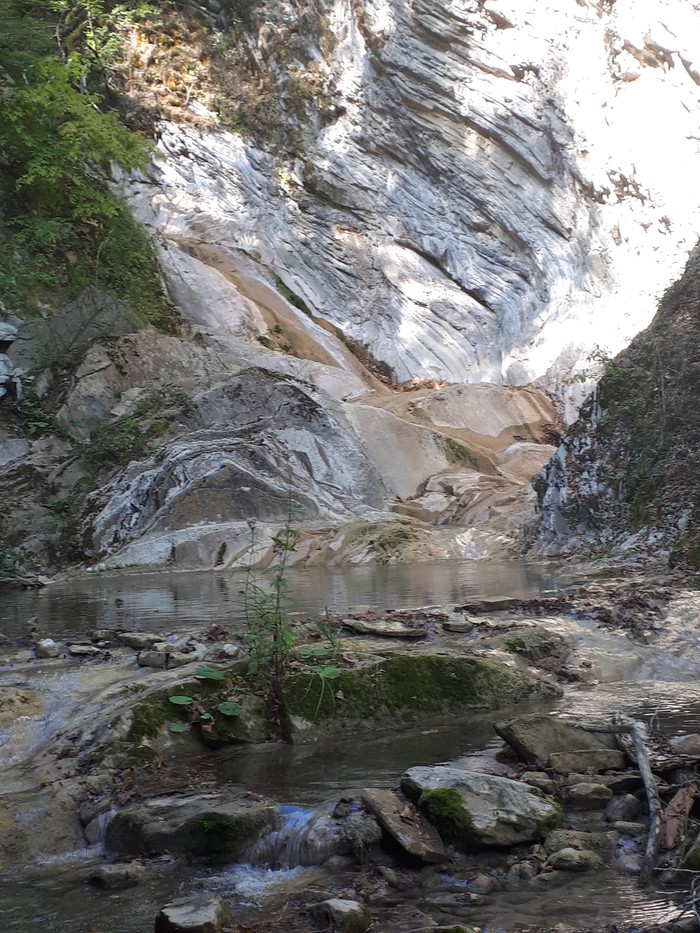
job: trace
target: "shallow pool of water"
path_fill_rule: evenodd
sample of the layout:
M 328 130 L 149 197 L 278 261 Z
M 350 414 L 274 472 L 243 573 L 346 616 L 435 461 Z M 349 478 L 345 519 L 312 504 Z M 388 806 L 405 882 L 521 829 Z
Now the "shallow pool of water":
M 137 575 L 95 575 L 30 591 L 12 590 L 0 594 L 0 632 L 20 633 L 31 619 L 42 633 L 55 634 L 103 628 L 119 628 L 160 631 L 218 622 L 235 623 L 244 620 L 243 589 L 246 575 L 240 573 L 205 572 Z M 524 598 L 561 593 L 567 584 L 557 566 L 516 561 L 444 561 L 389 566 L 373 564 L 334 568 L 290 569 L 287 576 L 290 611 L 317 616 L 327 610 L 338 613 L 367 608 L 382 610 L 456 604 L 475 598 L 502 596 Z M 266 576 L 257 578 L 264 584 Z

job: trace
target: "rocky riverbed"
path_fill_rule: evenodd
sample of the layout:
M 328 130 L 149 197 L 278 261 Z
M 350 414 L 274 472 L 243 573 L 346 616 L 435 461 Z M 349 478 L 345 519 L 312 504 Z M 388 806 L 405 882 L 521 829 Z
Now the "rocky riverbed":
M 47 918 L 61 931 L 96 929 L 94 916 L 108 916 L 113 931 L 151 930 L 158 911 L 179 896 L 197 896 L 197 910 L 214 913 L 214 929 L 353 929 L 518 928 L 521 917 L 546 924 L 533 899 L 574 929 L 603 929 L 608 922 L 638 926 L 680 914 L 688 871 L 694 865 L 686 812 L 658 863 L 654 893 L 634 891 L 649 818 L 636 764 L 608 737 L 582 732 L 575 723 L 583 718 L 608 721 L 613 710 L 648 720 L 650 703 L 674 748 L 654 742 L 652 760 L 665 806 L 692 780 L 699 751 L 688 734 L 700 731 L 699 661 L 690 649 L 697 639 L 697 594 L 673 581 L 630 580 L 586 585 L 565 598 L 478 600 L 449 608 L 362 613 L 294 622 L 301 658 L 312 649 L 330 650 L 341 673 L 329 688 L 302 659 L 296 671 L 295 751 L 263 743 L 270 736 L 259 696 L 245 696 L 239 672 L 245 656 L 239 632 L 219 623 L 195 631 L 158 633 L 107 629 L 53 639 L 27 629 L 4 642 L 0 685 L 4 699 L 0 733 L 6 764 L 0 810 L 0 859 L 20 891 L 43 890 Z M 378 736 L 407 745 L 388 770 L 378 775 L 367 758 L 324 789 L 324 777 L 351 746 L 376 754 Z M 36 930 L 41 911 L 27 894 L 14 901 L 0 900 L 9 930 Z M 167 910 L 157 929 L 191 929 L 188 903 Z M 566 901 L 584 890 L 598 907 L 578 925 Z M 227 701 L 241 707 L 232 717 L 216 711 Z M 285 786 L 278 776 L 296 771 L 306 776 Z M 69 913 L 57 892 L 73 891 Z M 192 696 L 187 708 L 170 701 L 176 696 Z

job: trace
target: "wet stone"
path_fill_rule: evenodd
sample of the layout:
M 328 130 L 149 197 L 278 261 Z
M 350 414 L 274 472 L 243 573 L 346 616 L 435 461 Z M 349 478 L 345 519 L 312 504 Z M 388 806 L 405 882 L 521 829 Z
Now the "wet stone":
M 370 918 L 368 912 L 362 904 L 356 901 L 337 898 L 332 898 L 318 905 L 314 913 L 320 918 L 331 924 L 331 929 L 337 933 L 365 933 L 370 927 Z
M 225 925 L 231 922 L 230 913 L 223 899 L 213 892 L 203 891 L 193 895 L 173 900 L 160 911 L 155 921 L 154 933 L 221 933 Z
M 58 657 L 61 651 L 59 644 L 50 638 L 45 638 L 36 643 L 35 652 L 37 658 L 45 659 Z
M 100 649 L 93 645 L 79 644 L 72 644 L 68 646 L 68 650 L 71 656 L 78 657 L 93 657 L 100 654 Z
M 142 667 L 149 667 L 158 669 L 165 668 L 168 660 L 168 655 L 165 651 L 155 650 L 143 650 L 138 654 L 137 661 L 138 665 Z
M 158 634 L 141 632 L 122 632 L 117 634 L 117 638 L 124 646 L 137 650 L 141 650 L 151 648 L 163 640 L 163 636 Z
M 612 799 L 606 808 L 605 815 L 606 820 L 613 823 L 620 821 L 628 822 L 634 820 L 638 815 L 640 811 L 640 802 L 634 795 L 628 794 L 623 794 Z
M 122 889 L 134 886 L 142 882 L 146 873 L 145 867 L 136 861 L 126 863 L 117 863 L 102 865 L 92 871 L 88 877 L 89 883 L 98 888 L 111 890 Z
M 643 823 L 626 821 L 617 821 L 612 824 L 614 830 L 621 835 L 634 838 L 646 835 L 649 827 Z
M 589 771 L 601 772 L 613 770 L 618 771 L 624 769 L 627 763 L 626 755 L 622 751 L 611 749 L 588 750 L 564 752 L 553 752 L 550 756 L 550 767 L 558 773 L 563 774 L 574 772 Z
M 611 800 L 613 796 L 613 792 L 610 788 L 600 784 L 588 782 L 581 782 L 568 788 L 567 801 L 569 806 L 575 809 L 600 809 L 605 807 Z
M 575 849 L 570 847 L 561 849 L 553 853 L 548 859 L 548 863 L 552 868 L 564 871 L 581 872 L 600 869 L 603 865 L 603 861 L 597 853 L 587 850 Z
M 606 853 L 612 852 L 616 842 L 615 832 L 597 833 L 559 829 L 549 834 L 544 843 L 545 854 L 549 855 L 558 850 L 568 848 Z
M 435 864 L 445 861 L 448 857 L 447 851 L 438 833 L 418 810 L 404 797 L 389 789 L 370 788 L 362 791 L 362 800 L 365 806 L 375 817 L 384 830 L 408 853 L 426 864 Z
M 529 785 L 537 788 L 547 795 L 554 796 L 558 793 L 559 784 L 545 772 L 539 772 L 529 771 L 524 773 L 520 776 L 520 780 Z

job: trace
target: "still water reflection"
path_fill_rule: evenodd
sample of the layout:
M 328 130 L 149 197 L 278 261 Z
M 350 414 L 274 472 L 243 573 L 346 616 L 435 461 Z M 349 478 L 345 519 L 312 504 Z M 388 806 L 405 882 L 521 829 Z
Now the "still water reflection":
M 140 630 L 172 629 L 223 621 L 230 623 L 242 620 L 242 591 L 246 579 L 243 573 L 204 572 L 200 573 L 166 573 L 142 575 L 102 575 L 83 578 L 33 591 L 8 591 L 0 594 L 0 631 L 17 632 L 34 616 L 39 630 L 56 634 L 107 627 L 136 628 Z M 335 568 L 290 569 L 287 576 L 292 609 L 300 614 L 316 615 L 324 611 L 341 612 L 365 608 L 415 608 L 419 606 L 456 604 L 478 597 L 509 596 L 522 598 L 559 593 L 564 585 L 555 566 L 514 561 L 442 561 L 388 566 L 373 564 Z

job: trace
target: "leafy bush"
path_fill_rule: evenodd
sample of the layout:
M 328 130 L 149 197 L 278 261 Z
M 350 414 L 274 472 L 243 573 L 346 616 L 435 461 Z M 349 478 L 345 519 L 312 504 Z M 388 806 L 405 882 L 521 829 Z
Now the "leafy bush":
M 109 14 L 102 0 L 87 0 L 69 5 L 61 0 L 48 4 L 32 0 L 0 0 L 0 94 L 4 106 L 0 127 L 0 212 L 5 222 L 0 228 L 0 297 L 10 305 L 21 305 L 24 313 L 38 308 L 48 299 L 53 305 L 74 297 L 89 283 L 125 300 L 147 320 L 163 324 L 167 311 L 153 250 L 143 227 L 137 224 L 106 184 L 108 166 L 116 162 L 126 170 L 146 166 L 149 148 L 144 141 L 121 124 L 117 113 L 105 106 L 103 95 L 107 88 L 103 78 L 110 16 L 123 15 L 126 5 L 113 6 Z M 83 24 L 68 31 L 71 21 Z

